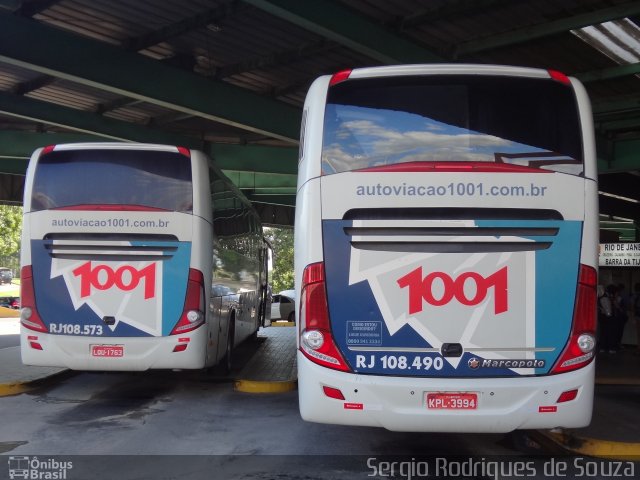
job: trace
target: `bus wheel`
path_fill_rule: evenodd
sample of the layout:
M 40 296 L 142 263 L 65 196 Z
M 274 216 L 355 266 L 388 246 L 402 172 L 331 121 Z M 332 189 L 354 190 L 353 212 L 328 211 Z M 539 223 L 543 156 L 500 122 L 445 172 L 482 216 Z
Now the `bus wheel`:
M 226 347 L 226 351 L 225 355 L 223 359 L 223 367 L 226 374 L 230 374 L 233 364 L 233 347 L 234 339 L 235 321 L 235 317 L 236 316 L 232 315 L 229 326 L 229 330 L 227 338 Z
M 291 312 L 288 317 L 288 322 L 291 322 L 295 324 L 295 312 Z

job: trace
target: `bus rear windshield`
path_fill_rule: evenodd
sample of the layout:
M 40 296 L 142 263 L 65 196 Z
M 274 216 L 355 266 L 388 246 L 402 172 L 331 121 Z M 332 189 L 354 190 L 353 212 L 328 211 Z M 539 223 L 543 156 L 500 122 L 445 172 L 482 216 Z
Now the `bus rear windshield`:
M 411 162 L 492 162 L 547 169 L 578 175 L 583 172 L 582 136 L 576 100 L 572 87 L 547 79 L 474 75 L 438 75 L 431 76 L 393 77 L 349 80 L 329 87 L 325 114 L 322 159 L 323 175 Z
M 127 208 L 160 209 L 169 211 L 192 212 L 192 180 L 190 159 L 178 153 L 159 151 L 124 150 L 106 149 L 104 150 L 68 150 L 54 151 L 42 156 L 38 162 L 34 178 L 31 207 L 32 211 L 48 209 L 99 206 L 121 206 Z

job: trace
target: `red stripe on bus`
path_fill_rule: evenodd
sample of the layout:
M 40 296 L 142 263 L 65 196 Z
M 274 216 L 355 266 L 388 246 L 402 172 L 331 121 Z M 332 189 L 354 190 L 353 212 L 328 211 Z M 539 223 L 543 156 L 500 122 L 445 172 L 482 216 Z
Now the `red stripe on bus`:
M 76 205 L 60 207 L 51 210 L 61 210 L 104 211 L 149 211 L 164 212 L 169 210 L 160 208 L 138 205 L 97 205 L 84 204 L 80 205 Z
M 444 172 L 457 172 L 462 171 L 485 172 L 510 172 L 533 173 L 553 173 L 553 171 L 513 164 L 499 163 L 471 162 L 407 162 L 390 165 L 384 165 L 356 170 L 359 172 L 429 172 L 433 171 Z

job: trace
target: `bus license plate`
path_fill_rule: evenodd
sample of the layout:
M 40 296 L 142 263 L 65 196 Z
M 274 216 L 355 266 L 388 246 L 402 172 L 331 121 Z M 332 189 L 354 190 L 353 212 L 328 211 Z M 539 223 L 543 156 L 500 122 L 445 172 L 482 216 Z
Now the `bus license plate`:
M 426 393 L 426 404 L 428 409 L 439 409 L 462 410 L 473 410 L 477 409 L 477 393 Z
M 91 345 L 91 355 L 94 357 L 124 357 L 124 345 Z

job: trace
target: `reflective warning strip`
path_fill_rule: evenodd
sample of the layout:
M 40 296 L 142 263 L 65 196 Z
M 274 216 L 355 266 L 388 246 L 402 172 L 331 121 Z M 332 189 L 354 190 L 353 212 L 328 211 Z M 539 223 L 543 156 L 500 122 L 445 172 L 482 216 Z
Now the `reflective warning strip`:
M 294 390 L 297 388 L 297 380 L 289 381 L 279 381 L 275 382 L 246 380 L 236 380 L 234 383 L 234 390 L 247 393 L 282 393 Z

